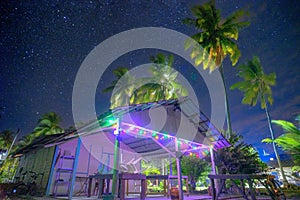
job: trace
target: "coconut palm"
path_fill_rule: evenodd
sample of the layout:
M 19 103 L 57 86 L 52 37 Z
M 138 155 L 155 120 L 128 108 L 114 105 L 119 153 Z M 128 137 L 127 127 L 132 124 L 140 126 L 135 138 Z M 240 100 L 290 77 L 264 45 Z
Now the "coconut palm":
M 34 135 L 32 132 L 31 134 L 24 136 L 19 140 L 17 144 L 17 148 L 20 149 L 27 146 L 31 144 L 34 139 Z
M 112 81 L 112 83 L 106 88 L 101 91 L 104 92 L 109 92 L 114 91 L 112 95 L 111 102 L 111 106 L 109 107 L 114 108 L 120 106 L 128 105 L 133 102 L 134 98 L 133 91 L 134 93 L 135 83 L 135 78 L 128 73 L 127 72 L 129 71 L 128 68 L 122 67 L 118 67 L 117 69 L 113 70 L 113 74 L 116 76 L 116 80 Z
M 183 96 L 187 96 L 188 93 L 186 89 L 179 83 L 177 81 L 178 72 L 173 69 L 172 66 L 174 62 L 174 56 L 172 55 L 165 56 L 165 55 L 160 53 L 155 56 L 151 56 L 149 60 L 153 63 L 150 67 L 149 70 L 152 76 L 152 77 L 140 80 L 141 84 L 144 81 L 148 84 L 143 85 L 135 91 L 135 103 L 150 102 L 162 100 L 174 99 Z
M 0 135 L 0 149 L 5 149 L 3 150 L 9 149 L 13 141 L 14 137 L 15 132 L 14 134 L 13 132 L 9 130 L 5 130 L 1 132 Z
M 111 99 L 111 108 L 114 108 L 118 106 L 122 106 L 126 105 L 157 101 L 162 100 L 176 98 L 187 95 L 187 90 L 179 83 L 177 81 L 178 72 L 175 71 L 172 67 L 174 60 L 173 55 L 166 56 L 162 54 L 157 54 L 157 56 L 150 57 L 150 61 L 153 63 L 150 67 L 149 70 L 152 76 L 149 78 L 143 78 L 137 79 L 130 75 L 127 68 L 121 67 L 118 68 L 113 71 L 117 79 L 112 82 L 109 87 L 105 88 L 102 92 L 109 92 L 113 90 L 114 92 Z M 137 85 L 141 85 L 141 87 L 137 88 Z
M 270 133 L 273 141 L 274 141 L 274 134 L 271 122 L 271 118 L 268 109 L 268 104 L 272 105 L 273 101 L 271 86 L 274 86 L 276 82 L 276 74 L 274 73 L 269 74 L 265 74 L 261 65 L 260 61 L 258 57 L 254 56 L 252 60 L 247 62 L 246 64 L 241 65 L 238 67 L 239 71 L 237 75 L 243 79 L 243 81 L 236 83 L 232 85 L 231 89 L 238 89 L 244 93 L 244 97 L 241 103 L 255 106 L 259 100 L 262 107 L 260 108 L 264 109 L 266 114 Z M 284 184 L 288 183 L 283 170 L 278 152 L 274 142 L 272 142 L 273 147 L 283 178 Z
M 224 75 L 223 61 L 228 55 L 233 66 L 237 63 L 241 54 L 235 42 L 238 38 L 240 30 L 250 23 L 242 20 L 246 13 L 241 10 L 236 11 L 226 19 L 221 19 L 221 15 L 220 10 L 216 10 L 215 1 L 212 0 L 202 5 L 193 7 L 191 10 L 195 18 L 188 18 L 183 21 L 186 24 L 194 26 L 200 32 L 193 35 L 191 40 L 186 41 L 185 49 L 191 48 L 191 58 L 195 60 L 195 65 L 203 64 L 204 70 L 209 68 L 210 72 L 218 69 L 221 75 L 225 91 L 225 101 L 227 125 L 227 137 L 232 132 L 230 114 L 226 87 Z M 195 40 L 199 45 L 193 45 Z
M 283 120 L 272 120 L 272 123 L 274 123 L 282 127 L 284 131 L 284 134 L 281 135 L 273 140 L 270 138 L 266 138 L 262 140 L 262 142 L 271 143 L 273 142 L 279 146 L 285 151 L 290 154 L 294 157 L 295 161 L 300 162 L 300 131 L 293 123 Z
M 60 133 L 64 133 L 64 129 L 59 126 L 59 124 L 61 120 L 59 116 L 54 112 L 50 112 L 45 114 L 38 120 L 38 124 L 37 126 L 34 130 L 34 136 L 37 137 L 44 135 L 51 135 Z

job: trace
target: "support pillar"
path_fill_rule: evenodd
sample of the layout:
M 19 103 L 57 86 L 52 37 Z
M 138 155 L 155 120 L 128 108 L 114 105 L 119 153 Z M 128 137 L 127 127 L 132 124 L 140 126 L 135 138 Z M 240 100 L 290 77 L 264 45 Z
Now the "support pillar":
M 180 144 L 178 142 L 177 138 L 175 138 L 175 143 L 176 159 L 177 172 L 178 180 L 178 185 L 179 189 L 178 187 L 179 193 L 179 200 L 183 200 L 184 198 L 183 196 L 182 181 L 181 164 L 181 159 Z
M 173 175 L 173 171 L 172 162 L 172 158 L 170 154 L 169 157 L 169 163 L 170 171 L 170 175 Z
M 216 172 L 216 168 L 214 158 L 214 153 L 213 146 L 210 146 L 210 154 L 211 158 L 212 170 L 212 174 L 214 175 L 218 174 Z M 211 183 L 213 188 L 214 186 L 215 188 L 216 189 L 212 188 L 213 191 L 214 189 L 216 192 L 217 195 L 219 191 L 218 185 L 219 187 L 218 180 L 216 179 L 211 179 L 212 183 Z
M 46 190 L 46 196 L 47 198 L 50 194 L 50 191 L 52 182 L 52 178 L 54 173 L 55 164 L 56 164 L 55 162 L 58 155 L 58 151 L 59 149 L 57 145 L 56 144 L 53 157 L 52 161 L 52 165 L 51 167 L 49 176 Z
M 114 133 L 115 133 L 115 137 L 114 152 L 114 159 L 113 172 L 112 189 L 112 196 L 115 198 L 117 198 L 118 191 L 117 190 L 118 181 L 119 177 L 118 178 L 119 169 L 118 171 L 119 166 L 120 142 L 119 124 L 119 119 L 117 119 L 117 124 L 116 129 Z
M 215 176 L 216 174 L 216 169 L 214 159 L 214 155 L 213 148 L 211 145 L 210 150 L 211 160 L 212 168 L 212 172 Z

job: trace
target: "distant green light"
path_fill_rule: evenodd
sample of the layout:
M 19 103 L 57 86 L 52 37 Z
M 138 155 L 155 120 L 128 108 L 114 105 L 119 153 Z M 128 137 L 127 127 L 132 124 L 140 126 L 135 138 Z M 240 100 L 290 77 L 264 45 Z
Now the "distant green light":
M 110 127 L 118 122 L 118 120 L 112 116 L 105 118 L 100 122 L 100 126 L 103 127 Z
M 111 119 L 110 120 L 109 118 L 108 123 L 111 124 L 115 123 L 115 120 Z
M 152 137 L 154 137 L 158 134 L 156 132 L 152 132 Z

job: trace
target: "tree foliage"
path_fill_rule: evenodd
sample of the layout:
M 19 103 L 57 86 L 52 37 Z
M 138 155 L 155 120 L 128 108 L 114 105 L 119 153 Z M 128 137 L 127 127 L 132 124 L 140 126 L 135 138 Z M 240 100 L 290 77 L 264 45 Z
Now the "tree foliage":
M 5 149 L 9 149 L 13 141 L 15 133 L 9 130 L 3 130 L 5 131 L 1 131 L 0 134 L 0 149 L 7 150 Z
M 140 79 L 141 83 L 146 82 L 146 84 L 144 84 L 139 88 L 135 91 L 135 103 L 155 102 L 156 101 L 162 100 L 175 99 L 183 96 L 187 96 L 188 92 L 177 80 L 178 72 L 173 69 L 172 66 L 174 62 L 174 56 L 172 55 L 165 56 L 165 55 L 160 53 L 155 56 L 150 56 L 150 60 L 152 64 L 149 69 L 151 77 L 146 79 Z
M 259 100 L 260 101 L 262 109 L 265 109 L 268 102 L 271 106 L 273 102 L 272 91 L 271 86 L 274 86 L 276 82 L 276 73 L 265 74 L 261 65 L 259 58 L 255 55 L 252 60 L 249 61 L 245 64 L 238 66 L 239 73 L 236 75 L 243 79 L 243 81 L 238 82 L 231 86 L 231 89 L 238 89 L 244 93 L 244 97 L 241 103 L 255 106 Z
M 52 135 L 60 133 L 64 133 L 64 129 L 59 126 L 61 119 L 55 112 L 50 112 L 45 114 L 38 120 L 38 124 L 34 129 L 33 135 L 34 134 L 35 136 L 33 137 L 37 137 L 45 135 Z
M 135 81 L 136 81 L 135 77 L 130 74 L 128 69 L 124 67 L 119 67 L 116 69 L 112 71 L 116 78 L 117 79 L 112 81 L 110 85 L 106 88 L 101 91 L 105 93 L 113 91 L 113 93 L 111 99 L 111 108 L 115 108 L 115 107 L 128 105 L 134 102 Z
M 157 167 L 156 167 L 154 163 L 150 161 L 151 162 L 146 162 L 142 161 L 141 164 L 141 166 L 143 170 L 143 174 L 148 175 L 154 175 L 161 174 L 160 169 Z
M 16 160 L 5 157 L 5 159 L 0 161 L 0 183 L 7 181 L 8 181 L 9 177 L 10 179 L 14 173 L 14 172 L 16 169 L 15 161 Z M 13 142 L 15 135 L 15 133 L 9 130 L 5 130 L 1 132 L 0 133 L 0 151 L 5 151 L 7 152 L 10 148 Z
M 196 28 L 199 32 L 195 34 L 190 39 L 186 40 L 185 49 L 191 49 L 190 57 L 195 60 L 195 65 L 197 66 L 203 63 L 203 68 L 207 69 L 211 72 L 218 69 L 221 75 L 223 84 L 225 91 L 225 101 L 226 113 L 227 127 L 226 138 L 232 131 L 230 113 L 228 98 L 228 94 L 225 82 L 224 74 L 223 61 L 228 55 L 233 66 L 237 63 L 241 55 L 236 42 L 238 40 L 239 32 L 241 29 L 249 25 L 249 21 L 243 20 L 247 13 L 241 9 L 231 14 L 228 18 L 224 19 L 221 18 L 221 12 L 216 8 L 214 0 L 211 0 L 201 5 L 193 7 L 191 10 L 195 18 L 186 18 L 183 22 Z
M 266 168 L 266 164 L 262 162 L 257 151 L 250 145 L 245 143 L 242 139 L 242 136 L 238 135 L 232 132 L 230 135 L 229 141 L 232 145 L 230 147 L 221 149 L 216 153 L 216 158 L 215 160 L 219 170 L 219 173 L 223 174 L 227 173 L 232 174 L 249 174 L 261 172 Z
M 199 180 L 203 175 L 207 177 L 207 176 L 211 171 L 212 170 L 211 166 L 206 160 L 198 158 L 194 156 L 183 156 L 181 160 L 181 164 L 182 174 L 187 175 L 188 175 L 191 180 L 195 181 L 195 182 Z
M 183 22 L 186 24 L 194 26 L 200 32 L 193 35 L 192 38 L 194 40 L 187 40 L 185 47 L 187 49 L 192 48 L 191 58 L 195 60 L 195 63 L 198 67 L 202 62 L 204 69 L 209 68 L 210 72 L 211 72 L 220 67 L 225 57 L 229 56 L 233 66 L 236 64 L 241 54 L 239 50 L 235 41 L 238 40 L 239 32 L 241 29 L 249 25 L 250 22 L 244 21 L 245 11 L 239 10 L 230 15 L 227 19 L 222 19 L 220 10 L 217 9 L 215 5 L 215 1 L 211 1 L 207 2 L 202 5 L 194 6 L 191 10 L 195 18 L 186 18 Z M 195 40 L 199 45 L 193 45 Z
M 187 96 L 187 90 L 179 83 L 177 81 L 178 72 L 173 69 L 172 66 L 174 62 L 174 57 L 171 55 L 166 56 L 160 53 L 155 56 L 151 56 L 150 60 L 152 64 L 149 69 L 150 77 L 144 78 L 137 78 L 131 75 L 128 69 L 123 67 L 119 67 L 112 72 L 115 74 L 116 78 L 108 87 L 103 90 L 103 92 L 108 92 L 113 91 L 111 99 L 111 108 L 133 104 L 136 104 L 149 102 L 153 102 L 161 100 L 166 100 L 176 98 L 183 96 Z
M 266 74 L 264 73 L 263 68 L 258 57 L 254 56 L 252 60 L 249 61 L 245 64 L 238 66 L 239 71 L 237 75 L 238 76 L 243 79 L 243 80 L 232 85 L 231 89 L 238 89 L 244 93 L 244 97 L 242 101 L 243 104 L 247 104 L 252 106 L 256 105 L 258 101 L 260 101 L 262 110 L 264 109 L 266 116 L 271 137 L 272 141 L 274 141 L 274 133 L 271 121 L 271 118 L 268 109 L 268 103 L 271 105 L 273 101 L 271 86 L 274 86 L 276 82 L 276 73 Z M 278 153 L 274 142 L 272 142 L 273 148 L 283 179 L 284 184 L 287 185 L 288 183 L 281 162 L 280 157 Z
M 36 138 L 47 135 L 52 135 L 62 133 L 64 133 L 64 129 L 60 127 L 59 123 L 60 123 L 61 120 L 59 116 L 54 112 L 50 112 L 45 114 L 38 120 L 38 121 L 37 125 L 32 132 L 22 137 L 17 143 L 14 147 L 12 153 L 13 153 L 20 149 L 24 148 L 32 143 Z
M 27 135 L 22 137 L 18 142 L 16 147 L 15 150 L 18 149 L 24 148 L 25 147 L 31 144 L 35 137 L 33 133 L 31 133 Z
M 272 120 L 272 123 L 279 125 L 284 130 L 284 134 L 282 134 L 278 137 L 273 140 L 270 138 L 266 138 L 262 140 L 262 142 L 271 143 L 274 141 L 276 145 L 280 147 L 294 158 L 295 163 L 300 164 L 300 131 L 293 123 L 283 120 Z

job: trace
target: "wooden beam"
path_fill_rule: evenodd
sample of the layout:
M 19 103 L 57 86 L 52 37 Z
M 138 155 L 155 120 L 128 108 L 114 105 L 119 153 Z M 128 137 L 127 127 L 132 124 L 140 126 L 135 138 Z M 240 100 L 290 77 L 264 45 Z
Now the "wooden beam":
M 155 139 L 152 140 L 165 150 L 171 155 L 174 157 L 175 157 L 175 154 L 172 152 L 168 150 L 170 149 L 167 148 Z

